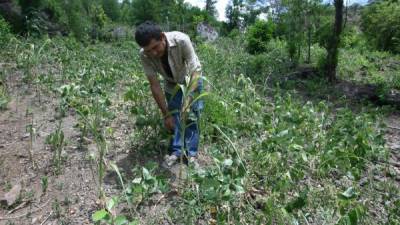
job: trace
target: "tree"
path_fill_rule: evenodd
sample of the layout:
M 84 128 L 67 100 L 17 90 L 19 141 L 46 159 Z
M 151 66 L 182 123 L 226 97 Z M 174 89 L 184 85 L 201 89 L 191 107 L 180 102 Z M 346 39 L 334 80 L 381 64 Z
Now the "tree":
M 69 0 L 65 5 L 65 10 L 67 15 L 68 21 L 68 27 L 69 29 L 77 39 L 82 40 L 86 37 L 88 33 L 88 29 L 90 26 L 90 22 L 88 16 L 82 3 L 82 1 L 78 0 Z
M 209 16 L 210 17 L 215 17 L 217 14 L 216 6 L 215 5 L 217 1 L 215 0 L 206 0 L 205 10 Z
M 131 12 L 134 18 L 133 19 L 133 23 L 136 25 L 143 23 L 145 21 L 150 20 L 156 22 L 161 22 L 160 13 L 160 6 L 159 1 L 138 0 L 133 0 L 131 4 L 132 8 L 131 6 L 132 11 Z
M 328 42 L 327 51 L 328 52 L 325 64 L 325 72 L 328 78 L 333 83 L 336 79 L 336 70 L 338 62 L 338 49 L 340 41 L 340 35 L 342 31 L 343 25 L 343 0 L 334 0 L 335 12 L 335 22 L 333 28 L 333 32 Z
M 296 65 L 300 58 L 301 53 L 301 49 L 304 44 L 305 40 L 305 33 L 306 27 L 305 25 L 307 5 L 307 1 L 301 0 L 286 0 L 281 3 L 287 8 L 287 12 L 281 15 L 281 20 L 283 20 L 283 25 L 285 30 L 284 32 L 288 45 L 288 51 L 292 62 Z
M 305 25 L 307 33 L 307 54 L 306 63 L 310 63 L 311 61 L 311 56 L 312 34 L 316 32 L 316 28 L 319 23 L 319 18 L 321 15 L 321 0 L 309 0 L 307 1 L 306 10 Z
M 251 25 L 246 33 L 247 51 L 252 54 L 256 54 L 261 53 L 266 51 L 266 48 L 267 44 L 273 37 L 275 26 L 275 24 L 271 21 L 264 21 L 258 20 L 252 25 Z
M 114 21 L 118 21 L 120 17 L 120 5 L 118 2 L 118 0 L 102 0 L 102 7 L 104 11 L 109 18 Z
M 228 21 L 227 22 L 228 28 L 228 32 L 234 29 L 240 29 L 241 27 L 241 20 L 243 19 L 241 14 L 241 10 L 243 6 L 243 0 L 231 0 L 227 6 L 226 9 L 226 16 Z
M 400 4 L 398 1 L 388 0 L 382 1 L 377 1 L 368 5 L 362 10 L 361 25 L 362 29 L 369 41 L 375 47 L 380 50 L 390 51 L 394 53 L 400 53 Z
M 124 22 L 122 23 L 133 24 L 134 18 L 134 17 L 131 12 L 132 12 L 132 8 L 131 3 L 129 0 L 124 0 L 121 5 L 120 16 L 120 21 Z
M 23 15 L 27 15 L 29 14 L 31 10 L 35 10 L 39 9 L 42 4 L 42 1 L 38 0 L 19 0 L 18 2 L 21 8 L 21 11 Z
M 268 12 L 270 8 L 270 4 L 265 0 L 246 0 L 244 3 L 245 10 L 242 13 L 244 25 L 247 27 L 255 23 L 258 17 L 261 13 L 268 13 Z M 267 16 L 270 17 L 270 15 Z

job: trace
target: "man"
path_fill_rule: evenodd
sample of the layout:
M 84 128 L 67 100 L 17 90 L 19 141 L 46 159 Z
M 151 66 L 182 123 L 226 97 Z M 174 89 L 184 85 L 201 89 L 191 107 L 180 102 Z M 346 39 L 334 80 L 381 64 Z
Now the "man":
M 197 155 L 199 140 L 199 131 L 198 122 L 200 111 L 203 107 L 203 102 L 200 100 L 192 102 L 200 92 L 202 88 L 201 71 L 201 65 L 192 45 L 190 39 L 186 34 L 179 32 L 163 32 L 158 25 L 149 21 L 147 21 L 137 27 L 135 34 L 135 39 L 141 48 L 140 53 L 141 62 L 145 73 L 149 81 L 152 94 L 163 116 L 165 128 L 174 134 L 170 146 L 171 154 L 165 157 L 165 164 L 169 167 L 173 165 L 182 154 L 188 156 L 189 163 L 195 163 L 195 158 Z M 184 99 L 182 91 L 179 87 L 179 84 L 188 86 L 189 99 Z M 164 87 L 165 95 L 162 89 L 157 74 L 161 74 L 164 81 Z M 190 119 L 183 119 L 187 114 Z M 181 151 L 185 149 L 184 153 Z

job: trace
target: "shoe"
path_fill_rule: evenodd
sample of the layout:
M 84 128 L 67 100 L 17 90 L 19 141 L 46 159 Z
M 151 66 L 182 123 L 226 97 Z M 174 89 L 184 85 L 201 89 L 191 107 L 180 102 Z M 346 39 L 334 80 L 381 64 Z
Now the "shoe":
M 164 163 L 163 163 L 166 167 L 170 167 L 175 164 L 178 158 L 176 155 L 172 154 L 173 155 L 166 155 L 164 158 Z
M 190 158 L 189 156 L 188 163 L 189 167 L 191 164 L 196 171 L 199 167 L 199 163 L 198 165 L 197 158 L 192 156 Z

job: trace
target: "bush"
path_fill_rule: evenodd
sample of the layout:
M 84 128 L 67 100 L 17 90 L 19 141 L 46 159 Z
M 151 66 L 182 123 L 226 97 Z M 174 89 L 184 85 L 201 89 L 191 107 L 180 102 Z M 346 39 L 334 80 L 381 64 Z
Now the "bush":
M 355 27 L 350 27 L 346 29 L 345 29 L 342 35 L 341 40 L 341 46 L 345 48 L 358 48 L 361 50 L 366 50 L 367 46 L 366 40 L 365 39 L 361 32 Z
M 80 40 L 85 40 L 88 34 L 88 30 L 90 25 L 90 23 L 89 19 L 85 16 L 84 9 L 81 3 L 80 2 L 75 0 L 76 1 L 71 1 L 67 6 L 67 10 L 68 24 L 69 28 L 72 32 L 75 37 Z
M 0 70 L 0 111 L 7 108 L 7 105 L 10 99 L 7 88 L 6 83 L 6 73 L 7 72 Z M 1 19 L 0 21 L 0 26 L 1 24 Z M 2 31 L 1 28 L 0 31 Z
M 235 28 L 234 30 L 233 28 L 233 30 L 229 32 L 228 37 L 234 39 L 240 36 L 241 34 L 239 30 Z
M 369 5 L 362 11 L 361 24 L 362 29 L 368 38 L 379 50 L 383 50 L 390 51 L 394 53 L 400 53 L 400 29 L 397 28 L 400 27 L 400 4 L 396 1 L 379 1 Z
M 11 33 L 9 24 L 0 16 L 0 47 L 2 47 L 6 45 L 12 36 Z
M 246 60 L 245 67 L 245 74 L 250 77 L 255 81 L 263 81 L 267 76 L 272 74 L 276 75 L 285 73 L 289 68 L 290 61 L 288 59 L 288 54 L 286 50 L 287 44 L 285 41 L 272 39 L 264 47 L 266 52 L 256 55 L 249 55 Z
M 275 26 L 273 22 L 271 21 L 263 21 L 259 20 L 254 23 L 254 25 L 250 26 L 248 31 L 246 35 L 247 49 L 248 52 L 252 54 L 256 54 L 261 53 L 266 51 L 266 45 L 273 37 Z
M 333 21 L 329 21 L 329 20 L 327 21 L 323 21 L 322 24 L 316 32 L 315 35 L 314 39 L 316 39 L 319 45 L 324 48 L 326 49 L 328 45 L 329 39 L 331 36 L 332 31 L 333 27 Z

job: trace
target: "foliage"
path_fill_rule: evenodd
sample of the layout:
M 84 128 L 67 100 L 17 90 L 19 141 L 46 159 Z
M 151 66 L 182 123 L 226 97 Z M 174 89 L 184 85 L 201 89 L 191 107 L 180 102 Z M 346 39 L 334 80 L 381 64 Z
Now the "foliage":
M 91 33 L 91 37 L 95 39 L 104 39 L 105 33 L 104 29 L 105 29 L 106 24 L 109 23 L 109 19 L 106 14 L 101 5 L 93 4 L 92 6 L 91 4 L 90 13 L 91 17 L 90 19 L 92 23 Z
M 118 0 L 102 0 L 101 8 L 105 11 L 105 13 L 109 19 L 110 18 L 113 21 L 118 21 L 120 17 L 120 6 Z
M 72 32 L 74 36 L 75 37 L 79 40 L 83 40 L 86 38 L 90 24 L 88 19 L 84 12 L 84 8 L 79 0 L 73 0 L 68 2 L 66 6 L 66 10 L 68 21 L 68 26 L 69 28 Z
M 338 75 L 340 78 L 349 80 L 364 84 L 374 84 L 389 89 L 400 89 L 400 72 L 399 74 L 400 65 L 398 64 L 399 56 L 385 52 L 373 51 L 361 51 L 357 49 L 344 49 L 339 57 L 339 62 Z
M 9 41 L 12 36 L 9 24 L 0 16 L 0 47 L 3 47 L 8 44 Z
M 301 51 L 301 47 L 304 43 L 305 17 L 306 1 L 285 1 L 281 3 L 288 9 L 287 12 L 280 15 L 280 20 L 283 21 L 282 23 L 284 35 L 288 43 L 287 45 L 290 58 L 297 65 Z
M 10 99 L 8 93 L 7 87 L 5 83 L 5 74 L 2 72 L 0 72 L 0 110 L 7 108 L 7 105 Z
M 282 89 L 272 82 L 277 80 L 289 86 L 291 82 L 296 82 L 312 91 L 309 95 L 313 97 L 335 91 L 326 85 L 326 80 L 285 80 L 282 75 L 289 73 L 287 44 L 286 40 L 272 39 L 266 44 L 266 52 L 258 55 L 251 55 L 245 51 L 242 37 L 238 36 L 234 39 L 222 38 L 213 44 L 199 43 L 196 50 L 202 63 L 209 87 L 201 123 L 204 151 L 208 162 L 199 170 L 190 170 L 177 190 L 170 185 L 166 171 L 158 167 L 158 158 L 164 154 L 168 136 L 164 135 L 160 116 L 149 91 L 149 85 L 142 70 L 137 52 L 139 48 L 132 40 L 110 43 L 81 43 L 73 38 L 29 39 L 19 42 L 11 52 L 9 60 L 18 62 L 18 69 L 29 75 L 37 86 L 52 93 L 59 101 L 58 110 L 77 119 L 76 129 L 80 132 L 79 139 L 81 150 L 87 150 L 100 194 L 106 196 L 110 193 L 102 189 L 105 176 L 110 173 L 110 165 L 117 174 L 121 185 L 110 186 L 115 197 L 106 198 L 105 205 L 93 213 L 92 220 L 96 223 L 121 224 L 136 223 L 146 215 L 142 212 L 152 206 L 172 207 L 156 215 L 165 218 L 172 224 L 198 224 L 204 221 L 214 224 L 302 224 L 312 223 L 321 224 L 375 224 L 383 221 L 371 214 L 375 207 L 368 202 L 386 202 L 381 214 L 388 214 L 391 221 L 398 221 L 398 201 L 387 200 L 400 192 L 395 188 L 389 192 L 386 186 L 389 181 L 382 182 L 373 180 L 367 185 L 360 185 L 360 178 L 370 174 L 379 174 L 386 170 L 387 152 L 385 148 L 381 120 L 382 108 L 371 107 L 349 108 L 345 99 L 335 103 L 309 97 L 301 98 L 298 91 Z M 340 56 L 340 71 L 344 77 L 366 65 L 369 71 L 379 71 L 382 65 L 396 65 L 398 59 L 388 53 L 370 52 L 367 56 L 355 49 L 345 48 Z M 120 173 L 116 165 L 108 161 L 114 153 L 125 154 L 126 149 L 140 158 L 129 157 L 128 165 L 134 168 Z M 57 127 L 49 137 L 55 147 L 60 146 L 63 140 L 61 127 Z M 114 133 L 118 129 L 122 134 L 119 138 L 132 143 L 126 147 L 116 148 Z M 315 60 L 326 53 L 317 45 L 312 45 L 312 56 Z M 114 125 L 122 121 L 126 127 L 122 128 Z M 88 149 L 88 141 L 96 147 Z M 51 70 L 39 70 L 51 66 Z
M 360 50 L 360 51 L 364 51 L 368 49 L 368 46 L 366 40 L 364 36 L 356 27 L 352 26 L 350 27 L 346 27 L 341 37 L 341 47 L 346 48 L 356 48 Z
M 110 198 L 107 203 L 105 209 L 102 209 L 97 211 L 92 214 L 92 218 L 93 222 L 97 223 L 101 222 L 112 225 L 138 225 L 139 223 L 137 220 L 129 221 L 126 216 L 122 215 L 117 215 L 113 212 L 117 206 L 119 202 L 119 198 Z
M 393 29 L 400 26 L 400 6 L 398 1 L 389 1 L 383 0 L 381 1 L 377 1 L 368 5 L 368 6 L 363 9 L 362 14 L 361 26 L 364 32 L 368 38 L 370 42 L 380 50 L 390 51 L 394 53 L 400 53 L 400 29 Z
M 206 0 L 205 10 L 207 13 L 211 18 L 216 16 L 217 12 L 218 14 L 215 4 L 218 2 L 215 0 Z
M 265 22 L 267 21 L 258 20 L 253 25 L 249 27 L 247 32 L 246 35 L 247 51 L 252 54 L 256 54 L 261 53 L 266 51 L 266 46 L 268 42 L 272 39 L 274 35 L 275 27 L 274 23 L 271 21 Z
M 64 133 L 61 129 L 61 120 L 57 127 L 55 132 L 48 135 L 46 139 L 46 144 L 49 144 L 51 148 L 51 151 L 53 151 L 53 163 L 56 167 L 56 174 L 58 174 L 61 172 L 62 154 L 63 149 L 65 145 L 64 134 Z
M 241 12 L 241 8 L 243 8 L 243 4 L 244 4 L 243 0 L 234 0 L 229 3 L 229 4 L 226 8 L 226 9 L 225 13 L 228 21 L 227 22 L 227 29 L 228 33 L 234 29 L 239 29 L 239 31 L 242 27 L 241 20 L 242 13 Z
M 315 34 L 315 38 L 320 46 L 325 48 L 326 49 L 328 45 L 330 34 L 332 33 L 333 25 L 333 20 L 327 18 L 323 18 L 320 26 L 318 29 Z

